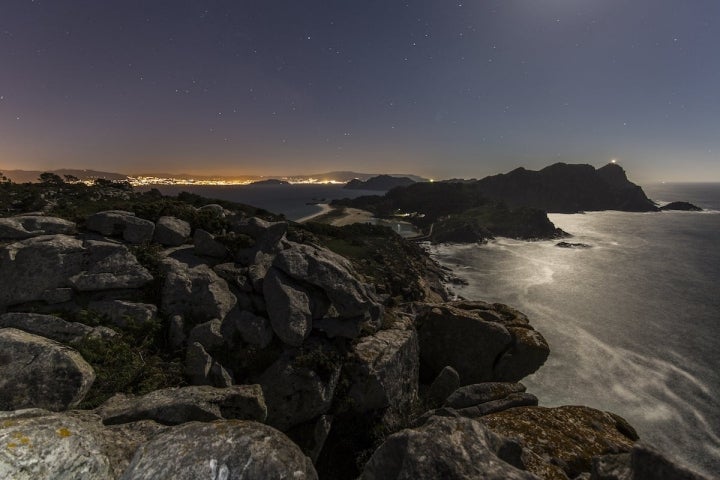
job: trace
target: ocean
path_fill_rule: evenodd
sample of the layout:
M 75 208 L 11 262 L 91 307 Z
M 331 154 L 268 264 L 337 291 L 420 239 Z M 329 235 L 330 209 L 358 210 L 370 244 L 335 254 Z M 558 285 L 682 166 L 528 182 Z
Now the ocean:
M 164 194 L 169 195 L 176 195 L 183 191 L 194 193 L 205 197 L 238 202 L 265 209 L 273 213 L 284 214 L 287 219 L 296 220 L 317 213 L 323 209 L 315 203 L 328 203 L 334 199 L 353 198 L 364 195 L 381 195 L 385 192 L 344 189 L 342 185 L 318 184 L 293 184 L 289 185 L 200 186 L 192 185 L 164 185 L 154 186 Z
M 469 284 L 453 288 L 457 294 L 467 298 L 510 304 L 527 314 L 533 326 L 545 336 L 552 350 L 549 359 L 540 370 L 522 381 L 544 406 L 584 405 L 621 414 L 638 430 L 642 440 L 658 447 L 663 452 L 714 478 L 720 473 L 720 184 L 666 184 L 643 187 L 650 198 L 662 202 L 685 200 L 705 208 L 705 212 L 671 212 L 649 213 L 597 212 L 570 215 L 550 214 L 551 221 L 574 237 L 570 241 L 592 245 L 586 249 L 556 248 L 556 241 L 524 242 L 500 238 L 485 245 L 442 245 L 429 248 L 435 259 L 449 267 Z

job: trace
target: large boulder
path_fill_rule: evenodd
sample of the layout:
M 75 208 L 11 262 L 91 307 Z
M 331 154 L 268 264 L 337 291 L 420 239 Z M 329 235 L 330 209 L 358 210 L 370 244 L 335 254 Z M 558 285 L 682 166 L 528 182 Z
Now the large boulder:
M 319 346 L 298 355 L 283 355 L 262 374 L 258 380 L 262 387 L 268 409 L 267 423 L 283 431 L 326 413 L 330 407 L 339 378 L 341 365 L 339 360 L 333 362 L 331 350 Z
M 137 397 L 132 395 L 116 394 L 95 410 L 105 424 L 119 424 L 145 420 L 152 420 L 164 425 L 174 425 L 194 421 L 210 421 L 222 419 L 240 419 L 264 422 L 267 416 L 267 411 L 262 390 L 259 385 L 238 385 L 227 388 L 217 388 L 209 386 L 193 386 L 156 390 L 146 395 Z
M 140 264 L 137 259 L 124 245 L 108 241 L 88 240 L 85 244 L 86 251 L 83 260 L 83 270 L 67 279 L 72 287 L 81 292 L 117 289 L 130 289 L 139 288 L 150 282 L 153 278 L 149 271 Z
M 59 218 L 36 215 L 24 215 L 4 218 L 0 218 L 0 240 L 19 240 L 43 235 L 66 234 L 74 234 L 76 230 L 76 226 L 74 222 Z
M 359 281 L 358 276 L 347 259 L 327 249 L 309 245 L 298 244 L 293 242 L 286 242 L 289 247 L 279 252 L 274 261 L 273 266 L 283 272 L 294 280 L 312 285 L 323 291 L 332 304 L 339 317 L 344 318 L 367 317 L 375 321 L 380 319 L 382 309 L 375 295 L 370 289 L 368 285 Z
M 310 308 L 310 300 L 307 291 L 280 271 L 273 268 L 268 272 L 263 285 L 263 290 L 271 325 L 274 331 L 281 340 L 288 345 L 297 346 L 301 345 L 308 336 L 312 328 L 312 314 Z
M 168 258 L 163 260 L 163 267 L 166 273 L 162 289 L 161 312 L 167 316 L 179 315 L 193 323 L 200 323 L 215 319 L 223 320 L 236 304 L 237 300 L 230 290 L 226 281 L 221 278 L 207 265 L 199 265 L 192 268 L 176 260 Z
M 69 277 L 78 273 L 82 270 L 85 256 L 85 250 L 81 240 L 65 235 L 51 235 L 32 238 L 0 247 L 0 307 L 18 304 L 42 299 L 43 295 L 47 293 L 63 287 L 70 287 Z
M 79 341 L 98 331 L 94 328 L 78 322 L 69 322 L 58 317 L 50 315 L 31 313 L 7 313 L 0 316 L 0 328 L 13 328 L 56 341 L 60 343 L 69 344 Z
M 4 446 L 0 451 L 0 478 L 18 480 L 52 479 L 57 480 L 114 480 L 124 472 L 138 447 L 168 427 L 147 421 L 117 426 L 105 427 L 97 415 L 80 411 L 60 413 L 52 413 L 40 410 L 25 410 L 17 412 L 0 412 L 0 443 Z
M 307 480 L 316 479 L 317 475 L 311 462 L 293 442 L 280 432 L 268 426 L 256 422 L 237 420 L 225 420 L 208 423 L 188 423 L 158 435 L 138 450 L 129 467 L 121 478 L 125 480 L 154 480 L 160 478 L 171 478 L 177 480 L 194 480 L 200 478 L 233 480 L 248 479 L 288 479 Z
M 633 428 L 619 416 L 587 407 L 575 406 L 565 406 L 556 408 L 534 407 L 518 407 L 484 416 L 480 419 L 489 429 L 502 436 L 517 438 L 525 451 L 523 458 L 528 470 L 542 477 L 549 478 L 562 478 L 563 474 L 570 478 L 574 478 L 584 472 L 590 472 L 593 457 L 630 451 L 638 437 Z
M 216 240 L 214 235 L 202 229 L 196 229 L 193 237 L 194 253 L 201 256 L 223 258 L 228 255 L 228 250 L 226 246 Z
M 43 408 L 55 411 L 63 410 L 75 407 L 81 402 L 89 390 L 95 378 L 93 369 L 78 352 L 68 347 L 48 339 L 12 328 L 2 328 L 0 332 L 0 410 L 13 410 L 25 408 Z
M 519 446 L 512 441 L 495 434 L 476 421 L 464 418 L 453 418 L 433 417 L 421 427 L 403 430 L 390 436 L 373 454 L 365 466 L 360 480 L 401 479 L 405 480 L 420 479 L 468 480 L 473 479 L 496 480 L 537 480 L 541 478 L 523 470 Z
M 360 412 L 391 407 L 398 409 L 406 409 L 417 399 L 419 370 L 419 359 L 417 335 L 413 328 L 400 328 L 379 331 L 372 335 L 361 338 L 352 348 L 349 359 L 344 366 L 349 375 L 351 385 L 349 394 L 353 407 Z
M 462 385 L 495 381 L 516 381 L 538 369 L 545 361 L 549 353 L 549 348 L 543 337 L 530 326 L 527 317 L 513 309 L 500 304 L 489 305 L 483 302 L 454 302 L 446 304 L 428 304 L 423 306 L 417 320 L 422 365 L 433 378 L 446 366 L 451 366 L 459 373 Z
M 172 247 L 181 245 L 185 243 L 191 234 L 191 227 L 189 223 L 172 216 L 163 216 L 158 219 L 155 226 L 154 241 L 163 245 Z
M 155 224 L 151 221 L 139 218 L 132 212 L 117 210 L 100 212 L 90 215 L 86 220 L 85 226 L 88 230 L 99 233 L 104 236 L 122 236 L 125 241 L 136 244 L 148 242 L 152 240 L 155 228 Z

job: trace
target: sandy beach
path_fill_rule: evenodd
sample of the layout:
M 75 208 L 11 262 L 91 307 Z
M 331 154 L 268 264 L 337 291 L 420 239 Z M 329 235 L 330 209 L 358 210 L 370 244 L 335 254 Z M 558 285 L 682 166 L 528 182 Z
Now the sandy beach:
M 329 204 L 319 203 L 318 202 L 317 206 L 321 207 L 321 211 L 303 217 L 296 220 L 297 223 L 303 223 L 315 219 L 328 213 L 334 209 Z

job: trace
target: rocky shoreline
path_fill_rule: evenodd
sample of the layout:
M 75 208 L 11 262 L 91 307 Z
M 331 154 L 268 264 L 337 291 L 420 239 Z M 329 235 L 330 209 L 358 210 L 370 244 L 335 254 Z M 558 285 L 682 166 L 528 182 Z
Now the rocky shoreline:
M 71 219 L 58 217 L 57 189 L 46 212 L 0 217 L 0 478 L 146 479 L 167 478 L 345 478 L 650 479 L 701 478 L 639 442 L 633 427 L 615 414 L 577 406 L 543 408 L 519 381 L 542 366 L 551 351 L 525 315 L 509 306 L 478 301 L 451 301 L 443 284 L 446 274 L 416 246 L 377 226 L 295 225 L 248 209 L 211 203 L 193 197 L 193 205 L 159 197 L 141 203 L 137 197 L 107 188 L 90 193 L 98 195 L 97 211 Z

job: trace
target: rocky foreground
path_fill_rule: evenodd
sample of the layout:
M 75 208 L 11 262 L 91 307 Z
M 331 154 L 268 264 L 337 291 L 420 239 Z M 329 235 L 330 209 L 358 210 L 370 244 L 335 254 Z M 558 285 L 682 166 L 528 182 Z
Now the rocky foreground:
M 442 288 L 418 266 L 420 261 L 406 252 L 392 271 L 377 269 L 399 260 L 369 255 L 361 243 L 327 235 L 323 228 L 268 221 L 212 204 L 194 208 L 186 220 L 170 215 L 141 218 L 140 212 L 117 210 L 96 212 L 77 222 L 42 214 L 0 217 L 0 479 L 277 479 L 287 478 L 438 479 L 701 479 L 641 443 L 632 427 L 617 415 L 579 406 L 543 408 L 519 381 L 542 366 L 549 354 L 548 345 L 523 314 L 505 305 L 471 301 L 445 301 Z M 405 279 L 403 267 L 416 274 L 412 284 Z M 326 247 L 347 250 L 350 260 Z

